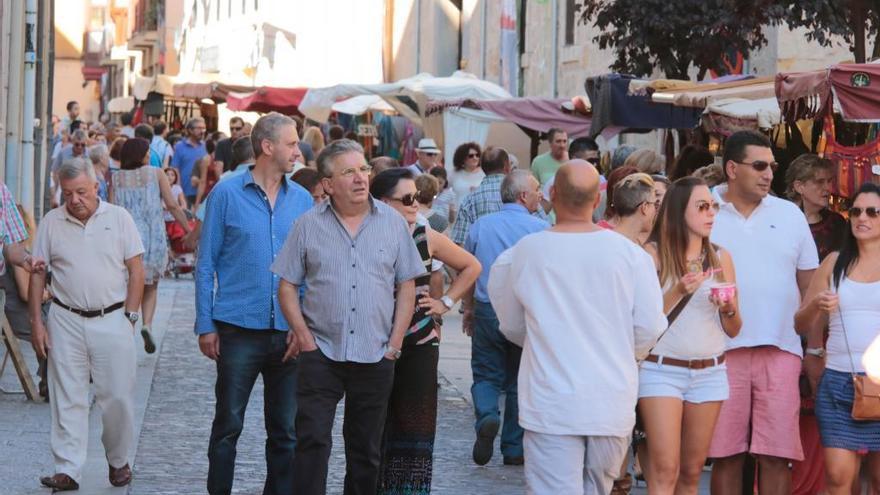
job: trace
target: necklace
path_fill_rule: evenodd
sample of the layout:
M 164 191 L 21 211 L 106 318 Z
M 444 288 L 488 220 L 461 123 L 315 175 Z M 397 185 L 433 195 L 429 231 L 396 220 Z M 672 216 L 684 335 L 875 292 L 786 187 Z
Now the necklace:
M 705 258 L 705 252 L 702 252 L 698 258 L 694 259 L 688 259 L 686 263 L 686 268 L 688 273 L 698 273 L 703 271 L 703 267 Z

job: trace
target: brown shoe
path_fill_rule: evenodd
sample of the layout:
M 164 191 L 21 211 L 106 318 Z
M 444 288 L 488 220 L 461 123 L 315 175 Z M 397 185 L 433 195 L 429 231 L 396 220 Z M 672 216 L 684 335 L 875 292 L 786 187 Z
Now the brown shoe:
M 41 477 L 40 481 L 44 486 L 52 488 L 53 492 L 77 490 L 79 489 L 78 483 L 65 473 L 57 473 L 53 475 Z
M 131 482 L 132 476 L 131 470 L 128 463 L 120 468 L 114 468 L 109 465 L 109 480 L 111 484 L 116 487 L 121 487 L 127 485 Z

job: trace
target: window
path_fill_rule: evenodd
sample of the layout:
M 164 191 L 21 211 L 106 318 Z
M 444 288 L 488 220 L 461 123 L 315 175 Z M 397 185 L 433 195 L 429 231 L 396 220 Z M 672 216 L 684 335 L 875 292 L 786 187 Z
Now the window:
M 565 45 L 575 45 L 575 30 L 579 8 L 577 4 L 576 0 L 566 0 L 565 38 Z

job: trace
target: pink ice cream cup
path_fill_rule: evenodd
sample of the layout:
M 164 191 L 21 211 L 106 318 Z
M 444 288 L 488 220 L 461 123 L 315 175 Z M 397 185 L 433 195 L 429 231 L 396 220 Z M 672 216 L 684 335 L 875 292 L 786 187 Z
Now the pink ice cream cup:
M 733 283 L 721 283 L 712 286 L 710 290 L 713 297 L 723 302 L 727 302 L 733 299 L 736 293 L 736 285 Z

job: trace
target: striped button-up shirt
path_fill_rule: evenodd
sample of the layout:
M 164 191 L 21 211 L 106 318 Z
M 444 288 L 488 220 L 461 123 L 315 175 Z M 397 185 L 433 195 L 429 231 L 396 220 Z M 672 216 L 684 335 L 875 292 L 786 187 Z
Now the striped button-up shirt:
M 483 216 L 500 211 L 502 206 L 500 189 L 505 176 L 504 174 L 494 174 L 484 177 L 478 187 L 462 201 L 452 230 L 451 237 L 456 244 L 463 245 L 466 241 L 469 230 L 476 220 Z M 541 207 L 531 215 L 548 222 L 550 221 Z
M 272 271 L 295 286 L 306 286 L 302 307 L 304 318 L 322 353 L 330 359 L 339 362 L 375 363 L 382 359 L 391 334 L 395 303 L 396 285 L 424 274 L 425 270 L 405 219 L 391 207 L 371 199 L 371 207 L 355 235 L 351 236 L 338 217 L 329 200 L 322 202 L 299 219 L 272 266 Z
M 5 184 L 0 183 L 0 251 L 5 244 L 12 244 L 24 241 L 28 238 L 27 230 L 10 191 Z M 5 273 L 6 267 L 4 257 L 0 255 L 0 274 Z
M 254 182 L 252 173 L 248 170 L 238 176 L 219 182 L 208 196 L 206 214 L 200 239 L 198 262 L 196 266 L 196 333 L 200 334 L 216 332 L 214 319 L 252 330 L 287 330 L 288 326 L 277 299 L 278 277 L 268 270 L 297 219 L 312 207 L 313 201 L 307 190 L 287 179 L 283 180 L 273 208 L 261 187 Z M 217 283 L 215 292 L 215 274 Z

